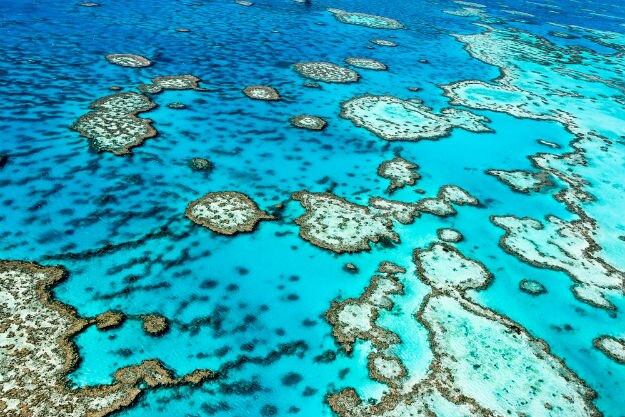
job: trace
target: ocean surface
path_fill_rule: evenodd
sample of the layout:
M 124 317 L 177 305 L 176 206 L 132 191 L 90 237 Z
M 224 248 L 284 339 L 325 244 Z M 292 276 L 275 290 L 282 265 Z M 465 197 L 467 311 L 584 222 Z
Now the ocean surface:
M 52 290 L 54 297 L 88 318 L 113 309 L 130 317 L 118 328 L 102 331 L 91 325 L 74 338 L 81 360 L 67 378 L 73 388 L 112 383 L 115 370 L 156 357 L 178 376 L 200 369 L 214 369 L 219 377 L 196 386 L 164 387 L 147 391 L 133 404 L 114 414 L 126 417 L 187 416 L 332 416 L 326 395 L 351 387 L 374 404 L 390 388 L 370 377 L 367 366 L 371 343 L 360 340 L 349 354 L 337 344 L 325 314 L 334 301 L 360 297 L 382 260 L 407 269 L 401 280 L 405 291 L 390 311 L 382 311 L 379 321 L 399 335 L 402 342 L 396 350 L 413 381 L 425 378 L 433 359 L 428 330 L 414 317 L 429 289 L 419 278 L 412 251 L 438 241 L 437 229 L 449 227 L 461 232 L 464 240 L 451 245 L 494 275 L 488 287 L 472 292 L 472 300 L 521 325 L 597 394 L 592 403 L 606 417 L 625 417 L 625 366 L 592 345 L 594 339 L 608 335 L 625 342 L 623 282 L 602 292 L 611 305 L 604 307 L 577 298 L 570 287 L 582 279 L 571 265 L 582 257 L 572 248 L 570 257 L 531 259 L 500 243 L 505 232 L 490 216 L 528 217 L 547 224 L 547 215 L 572 223 L 581 217 L 590 223 L 594 234 L 574 237 L 593 244 L 590 258 L 622 277 L 625 272 L 625 5 L 618 1 L 481 1 L 477 4 L 449 1 L 393 0 L 254 0 L 251 6 L 227 0 L 104 0 L 92 8 L 72 1 L 1 0 L 0 7 L 0 153 L 7 161 L 0 169 L 0 258 L 63 266 L 69 278 Z M 458 185 L 478 199 L 479 205 L 456 206 L 457 214 L 444 217 L 423 213 L 410 224 L 395 224 L 399 242 L 371 242 L 371 249 L 338 254 L 302 238 L 296 221 L 306 210 L 290 196 L 296 191 L 327 192 L 364 207 L 373 196 L 411 203 L 433 196 L 446 184 Z M 137 87 L 156 77 L 182 74 L 198 76 L 202 90 L 170 90 L 148 95 L 158 107 L 137 116 L 151 119 L 157 134 L 122 155 L 94 149 L 90 140 L 70 128 L 96 100 L 122 91 L 140 93 Z M 341 115 L 341 104 L 365 94 L 420 100 L 435 114 L 450 106 L 487 118 L 488 133 L 456 128 L 439 138 L 389 141 Z M 259 222 L 252 232 L 224 236 L 185 218 L 186 206 L 209 192 L 240 191 L 278 218 Z M 573 186 L 551 172 L 551 185 L 520 193 L 486 171 L 490 169 L 536 172 L 542 168 L 529 157 L 546 152 L 557 157 L 583 149 L 585 163 L 560 168 L 592 197 L 566 205 L 556 194 Z M 308 80 L 291 67 L 296 62 L 326 61 L 358 71 L 359 82 L 303 84 Z M 399 156 L 418 165 L 420 180 L 387 195 L 388 180 L 377 174 L 379 164 Z M 496 86 L 506 72 L 514 86 L 539 98 L 503 94 L 488 102 L 477 86 L 451 94 L 446 87 L 469 79 Z M 328 8 L 388 17 L 402 23 L 403 29 L 375 28 L 342 22 Z M 156 312 L 169 320 L 169 331 L 159 337 L 145 333 L 137 316 Z M 104 56 L 123 53 L 144 56 L 153 64 L 139 69 L 111 64 Z M 293 127 L 288 119 L 301 114 L 317 115 L 329 124 L 322 132 Z M 280 92 L 280 101 L 253 100 L 241 92 L 249 85 L 271 86 Z M 389 67 L 383 71 L 351 67 L 343 61 L 350 57 L 373 58 Z M 538 249 L 568 238 L 561 234 L 535 233 L 527 244 Z M 548 291 L 536 297 L 518 289 L 522 279 L 539 281 Z M 205 158 L 214 165 L 210 172 L 190 169 L 191 158 Z M 578 272 L 594 280 L 599 264 L 590 262 Z M 500 33 L 502 40 L 471 37 L 483 33 Z M 394 47 L 373 44 L 372 39 L 392 40 Z M 183 110 L 166 106 L 183 102 Z

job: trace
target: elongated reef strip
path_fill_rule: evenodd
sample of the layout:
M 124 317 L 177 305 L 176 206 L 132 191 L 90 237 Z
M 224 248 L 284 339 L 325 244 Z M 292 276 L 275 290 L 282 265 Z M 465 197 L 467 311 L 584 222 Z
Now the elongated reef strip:
M 126 67 L 138 68 L 145 67 L 152 65 L 150 60 L 140 55 L 132 54 L 110 54 L 105 57 L 108 62 L 121 66 Z
M 186 74 L 184 75 L 160 76 L 152 79 L 152 83 L 139 85 L 138 88 L 141 92 L 149 94 L 157 94 L 165 90 L 192 90 L 205 91 L 207 90 L 199 86 L 199 82 L 202 80 L 192 75 Z

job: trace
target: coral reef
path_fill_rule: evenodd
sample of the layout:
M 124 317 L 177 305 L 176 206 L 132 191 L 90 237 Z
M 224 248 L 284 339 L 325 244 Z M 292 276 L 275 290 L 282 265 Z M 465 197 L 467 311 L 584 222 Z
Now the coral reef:
M 421 101 L 416 99 L 404 100 L 389 95 L 377 96 L 367 94 L 342 103 L 341 117 L 351 120 L 357 126 L 362 126 L 382 139 L 390 141 L 416 141 L 424 139 L 436 139 L 449 136 L 454 128 L 461 128 L 474 132 L 493 132 L 485 125 L 489 120 L 465 110 L 460 110 L 453 108 L 448 108 L 441 110 L 440 114 L 433 113 L 431 108 L 424 106 Z
M 381 16 L 362 13 L 350 12 L 339 9 L 330 8 L 326 10 L 331 12 L 338 21 L 344 23 L 363 26 L 376 29 L 402 29 L 405 27 L 398 21 L 391 18 Z
M 369 285 L 360 297 L 333 302 L 331 306 L 326 313 L 326 319 L 333 328 L 333 335 L 335 339 L 347 352 L 351 352 L 356 339 L 368 340 L 380 350 L 401 342 L 396 334 L 376 324 L 381 310 L 389 310 L 394 306 L 389 296 L 396 294 L 403 294 L 403 287 L 396 275 L 406 273 L 404 269 L 395 264 L 385 261 L 380 268 L 381 275 L 374 275 Z
M 379 46 L 395 47 L 398 46 L 397 43 L 388 40 L 380 39 L 372 39 L 374 40 L 370 40 L 370 42 Z
M 361 58 L 353 57 L 351 58 L 345 58 L 345 62 L 350 65 L 359 68 L 373 70 L 386 70 L 388 69 L 386 65 L 378 61 L 372 59 L 366 58 Z
M 543 294 L 547 292 L 547 290 L 544 285 L 537 281 L 533 280 L 524 279 L 519 282 L 519 289 L 522 291 L 532 295 L 539 295 Z
M 208 228 L 217 233 L 231 235 L 242 232 L 252 232 L 259 221 L 267 219 L 273 219 L 273 216 L 259 209 L 255 202 L 243 193 L 228 191 L 221 192 L 212 192 L 207 194 L 201 198 L 190 203 L 186 210 L 185 215 L 195 223 Z
M 463 240 L 463 235 L 458 231 L 454 229 L 448 228 L 441 228 L 437 230 L 437 235 L 440 240 L 444 242 L 455 243 L 459 242 Z
M 244 89 L 243 92 L 247 97 L 257 100 L 274 101 L 281 99 L 280 95 L 276 89 L 272 87 L 268 86 L 257 85 L 255 86 L 249 86 Z
M 126 317 L 122 312 L 116 311 L 108 311 L 97 315 L 94 319 L 96 325 L 99 330 L 107 330 L 119 327 L 125 321 Z
M 195 157 L 188 161 L 188 164 L 191 169 L 195 171 L 212 171 L 213 167 L 213 164 L 208 160 L 204 158 Z
M 126 67 L 138 68 L 145 67 L 152 65 L 151 61 L 143 56 L 132 54 L 110 54 L 105 57 L 108 62 L 121 66 Z
M 323 130 L 327 126 L 327 122 L 323 119 L 319 117 L 310 115 L 299 115 L 294 117 L 289 120 L 292 125 L 296 127 L 305 129 L 314 130 Z
M 436 198 L 426 198 L 419 200 L 416 204 L 417 209 L 421 212 L 432 214 L 442 217 L 454 215 L 457 213 L 453 205 L 468 205 L 475 206 L 479 205 L 479 201 L 465 190 L 458 186 L 454 185 L 444 185 L 439 190 Z
M 507 185 L 514 191 L 524 193 L 529 193 L 530 191 L 539 192 L 543 189 L 554 185 L 550 179 L 548 173 L 543 171 L 535 172 L 520 170 L 502 170 L 488 169 L 487 173 L 494 176 Z
M 192 75 L 186 74 L 185 75 L 163 76 L 153 78 L 151 84 L 143 84 L 138 86 L 138 88 L 141 92 L 149 94 L 157 94 L 165 90 L 192 90 L 205 91 L 207 90 L 198 86 L 200 79 Z
M 114 374 L 114 382 L 109 385 L 75 388 L 71 388 L 64 377 L 77 365 L 79 358 L 71 338 L 87 327 L 91 321 L 80 317 L 71 307 L 52 299 L 49 289 L 66 278 L 65 271 L 58 267 L 44 267 L 31 263 L 15 261 L 0 261 L 0 311 L 0 348 L 2 352 L 2 371 L 0 375 L 0 415 L 23 417 L 105 417 L 131 405 L 145 389 L 184 384 L 199 384 L 213 376 L 212 372 L 199 370 L 177 379 L 159 360 L 146 360 L 140 364 L 119 369 Z
M 327 314 L 337 342 L 351 346 L 356 338 L 372 341 L 373 351 L 368 357 L 370 376 L 388 385 L 391 390 L 385 392 L 379 402 L 363 401 L 354 388 L 345 388 L 328 396 L 329 405 L 340 417 L 373 416 L 470 416 L 485 417 L 509 415 L 542 417 L 566 415 L 584 417 L 601 415 L 591 401 L 597 395 L 559 359 L 552 355 L 544 342 L 531 336 L 521 325 L 474 302 L 465 292 L 486 287 L 492 276 L 481 263 L 467 258 L 454 248 L 443 243 L 433 243 L 429 248 L 414 250 L 418 276 L 433 289 L 423 300 L 415 318 L 429 331 L 429 342 L 433 357 L 428 373 L 421 379 L 413 380 L 403 373 L 407 371 L 398 357 L 387 358 L 388 344 L 378 342 L 380 333 L 388 340 L 387 330 L 376 323 L 381 311 L 373 307 L 383 306 L 386 311 L 392 309 L 393 303 L 387 296 L 402 294 L 399 290 L 383 292 L 379 290 L 380 276 L 374 276 L 371 284 L 360 298 L 333 304 Z M 382 369 L 370 360 L 384 358 Z M 393 341 L 401 343 L 397 335 L 391 332 Z M 372 299 L 382 300 L 381 304 L 371 303 Z
M 587 228 L 587 223 L 582 220 L 566 222 L 554 216 L 547 216 L 545 223 L 529 218 L 520 218 L 513 216 L 492 216 L 491 221 L 496 225 L 504 229 L 505 233 L 500 242 L 501 247 L 528 263 L 539 267 L 557 270 L 566 272 L 576 284 L 572 287 L 575 297 L 594 306 L 611 309 L 615 307 L 606 297 L 606 293 L 612 290 L 622 290 L 625 274 L 608 264 L 596 255 L 600 248 L 593 241 L 591 237 L 592 231 Z
M 384 240 L 398 242 L 400 237 L 393 231 L 392 221 L 386 216 L 377 214 L 367 207 L 355 204 L 329 193 L 313 193 L 305 191 L 293 193 L 292 199 L 300 202 L 306 210 L 305 214 L 295 220 L 300 227 L 300 237 L 320 247 L 338 252 L 354 252 L 370 249 L 370 242 L 378 242 Z
M 165 334 L 169 329 L 169 322 L 166 317 L 155 313 L 145 314 L 140 316 L 143 322 L 142 325 L 143 328 L 146 333 L 153 336 L 159 336 Z
M 117 155 L 127 154 L 131 152 L 130 148 L 140 145 L 145 139 L 156 136 L 157 132 L 152 126 L 150 119 L 137 117 L 137 113 L 149 111 L 156 106 L 150 99 L 143 95 L 130 92 L 116 94 L 99 99 L 89 106 L 94 110 L 80 117 L 70 128 L 88 138 L 92 148 L 97 151 L 110 151 Z
M 623 339 L 616 338 L 612 336 L 603 335 L 593 340 L 593 345 L 611 359 L 620 364 L 625 364 L 625 340 Z
M 416 171 L 419 167 L 418 165 L 400 157 L 397 157 L 391 160 L 385 161 L 379 166 L 377 171 L 378 175 L 391 181 L 391 182 L 386 192 L 390 194 L 397 189 L 402 188 L 407 185 L 413 186 L 421 176 Z
M 321 81 L 329 83 L 348 83 L 357 82 L 359 79 L 359 74 L 354 70 L 328 62 L 300 62 L 293 65 L 294 70 L 304 77 L 318 81 Z

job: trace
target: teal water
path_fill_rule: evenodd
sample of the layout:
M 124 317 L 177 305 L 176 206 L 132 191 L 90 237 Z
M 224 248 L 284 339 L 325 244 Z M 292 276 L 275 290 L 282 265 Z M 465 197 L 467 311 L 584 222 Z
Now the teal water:
M 171 331 L 160 337 L 145 335 L 136 319 L 105 333 L 91 327 L 76 338 L 82 362 L 69 378 L 76 386 L 110 383 L 115 370 L 156 356 L 179 375 L 201 368 L 221 370 L 223 377 L 198 387 L 154 390 L 141 397 L 137 404 L 119 413 L 124 416 L 258 416 L 275 406 L 278 415 L 330 416 L 325 394 L 351 385 L 375 399 L 385 388 L 367 377 L 365 342 L 349 357 L 338 348 L 323 315 L 335 298 L 358 297 L 381 261 L 388 260 L 407 268 L 406 294 L 382 320 L 405 340 L 399 354 L 414 378 L 425 374 L 432 358 L 425 328 L 412 317 L 427 290 L 416 278 L 411 251 L 430 245 L 440 227 L 454 227 L 465 236 L 456 246 L 467 256 L 482 261 L 495 277 L 491 287 L 474 295 L 479 302 L 516 321 L 550 345 L 552 351 L 599 394 L 594 404 L 608 417 L 625 416 L 625 368 L 594 348 L 591 340 L 600 335 L 625 336 L 623 293 L 614 292 L 610 297 L 617 309 L 612 313 L 580 302 L 570 293 L 571 280 L 565 273 L 529 265 L 502 250 L 497 243 L 504 231 L 490 223 L 489 215 L 514 215 L 541 219 L 550 214 L 569 221 L 577 217 L 552 195 L 564 186 L 560 183 L 539 193 L 520 194 L 483 171 L 490 169 L 533 169 L 528 157 L 540 152 L 567 153 L 575 136 L 556 121 L 534 120 L 483 109 L 471 110 L 487 118 L 494 133 L 473 133 L 457 129 L 446 139 L 388 143 L 340 116 L 340 103 L 366 93 L 420 99 L 436 111 L 450 105 L 440 86 L 463 80 L 491 81 L 500 75 L 499 68 L 472 57 L 452 34 L 481 34 L 480 22 L 542 36 L 560 47 L 587 48 L 606 55 L 624 52 L 584 36 L 589 34 L 576 26 L 625 34 L 625 8 L 617 3 L 563 1 L 549 7 L 531 2 L 483 2 L 488 18 L 455 16 L 442 11 L 464 8 L 455 2 L 334 0 L 300 3 L 287 0 L 257 0 L 250 8 L 228 1 L 104 1 L 100 7 L 82 7 L 70 2 L 4 1 L 0 3 L 0 154 L 9 158 L 0 171 L 0 258 L 25 260 L 66 267 L 71 277 L 53 293 L 86 317 L 114 309 L 130 315 L 158 312 L 171 320 Z M 446 218 L 425 214 L 413 224 L 396 227 L 402 243 L 374 246 L 370 252 L 338 255 L 303 241 L 293 220 L 305 211 L 289 197 L 297 190 L 330 191 L 360 205 L 384 193 L 388 182 L 375 174 L 379 164 L 397 154 L 420 165 L 418 186 L 399 189 L 392 198 L 411 203 L 421 198 L 415 187 L 433 197 L 443 184 L 458 184 L 483 202 L 479 207 L 458 207 L 458 215 Z M 576 111 L 582 101 L 562 98 L 563 107 L 577 114 L 586 127 L 614 142 L 609 154 L 588 154 L 588 166 L 579 169 L 597 200 L 582 205 L 598 225 L 602 257 L 617 268 L 625 269 L 625 224 L 622 219 L 625 118 L 622 55 L 602 63 L 594 54 L 570 67 L 613 83 L 572 80 L 563 75 L 552 83 L 575 89 L 595 106 Z M 167 91 L 151 97 L 159 107 L 142 116 L 151 118 L 158 133 L 125 157 L 91 151 L 86 139 L 68 128 L 97 99 L 111 94 L 110 85 L 129 91 L 157 76 L 188 73 L 199 77 L 208 91 Z M 282 202 L 287 206 L 280 221 L 260 223 L 254 233 L 223 237 L 184 218 L 186 204 L 210 191 L 237 190 L 248 195 L 263 209 Z M 389 71 L 359 70 L 358 84 L 323 84 L 320 89 L 303 87 L 304 79 L 289 67 L 299 61 L 327 61 L 340 64 L 349 56 L 373 58 L 387 64 Z M 400 19 L 406 30 L 374 29 L 341 23 L 324 9 L 331 7 Z M 138 69 L 115 66 L 103 59 L 109 53 L 135 53 L 151 58 L 153 66 Z M 247 85 L 266 84 L 278 89 L 283 99 L 277 102 L 253 101 L 240 92 Z M 291 127 L 288 118 L 303 113 L 324 117 L 328 129 L 316 132 Z M 534 75 L 546 72 L 548 66 L 520 61 L 520 84 L 529 91 L 537 90 Z M 535 298 L 518 290 L 518 282 L 526 277 L 543 282 L 549 293 Z M 190 171 L 186 161 L 194 157 L 208 158 L 216 168 L 210 173 Z M 391 39 L 398 47 L 374 46 L 369 40 Z M 296 384 L 285 384 L 282 377 L 293 372 L 302 377 Z M 360 268 L 357 274 L 346 273 L 342 266 L 350 261 Z M 337 359 L 323 363 L 317 357 L 335 351 Z M 574 40 L 552 36 L 552 31 L 574 34 Z M 539 138 L 561 146 L 555 150 L 536 142 Z M 184 111 L 167 108 L 171 102 L 185 103 Z M 505 13 L 513 8 L 533 17 Z

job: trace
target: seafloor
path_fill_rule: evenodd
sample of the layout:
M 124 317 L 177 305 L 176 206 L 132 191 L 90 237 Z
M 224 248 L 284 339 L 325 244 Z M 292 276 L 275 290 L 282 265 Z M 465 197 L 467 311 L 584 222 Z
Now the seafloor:
M 343 0 L 65 1 L 1 0 L 0 9 L 0 417 L 121 416 L 128 417 L 211 416 L 562 417 L 625 417 L 625 73 L 625 6 L 619 0 L 505 0 L 499 1 Z

